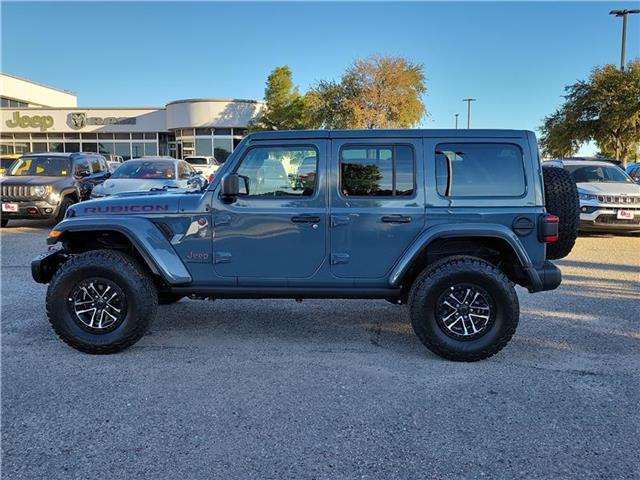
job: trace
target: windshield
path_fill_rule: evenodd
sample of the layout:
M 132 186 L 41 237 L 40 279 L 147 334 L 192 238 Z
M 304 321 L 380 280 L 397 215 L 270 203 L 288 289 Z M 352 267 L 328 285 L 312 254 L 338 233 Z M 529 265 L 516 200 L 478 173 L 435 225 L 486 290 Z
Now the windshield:
M 165 161 L 127 161 L 120 165 L 114 173 L 113 173 L 111 178 L 134 178 L 157 179 L 175 179 L 175 174 L 174 163 Z
M 589 183 L 593 182 L 606 183 L 634 183 L 620 168 L 613 166 L 589 165 L 584 166 L 578 165 L 572 165 L 565 167 L 571 174 L 576 183 Z
M 207 165 L 207 161 L 206 157 L 187 157 L 189 158 L 185 158 L 185 161 L 192 165 Z
M 24 156 L 14 162 L 7 176 L 67 176 L 70 172 L 70 159 L 62 157 L 32 156 L 34 157 Z

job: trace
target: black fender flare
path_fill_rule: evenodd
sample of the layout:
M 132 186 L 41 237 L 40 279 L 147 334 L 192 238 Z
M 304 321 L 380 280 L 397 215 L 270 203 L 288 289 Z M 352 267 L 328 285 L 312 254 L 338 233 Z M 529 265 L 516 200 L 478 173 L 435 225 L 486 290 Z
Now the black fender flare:
M 418 257 L 434 240 L 445 238 L 483 237 L 492 238 L 497 238 L 504 241 L 510 246 L 529 280 L 529 291 L 539 291 L 544 287 L 538 271 L 534 267 L 528 254 L 516 234 L 506 226 L 499 224 L 478 224 L 468 223 L 459 225 L 453 224 L 441 224 L 428 228 L 421 233 L 394 266 L 388 278 L 388 282 L 391 287 L 398 287 L 404 275 L 410 267 L 414 259 Z
M 57 237 L 49 237 L 46 242 L 50 245 L 54 245 L 59 242 L 63 242 L 75 232 L 106 231 L 113 231 L 123 234 L 133 245 L 138 251 L 147 265 L 153 273 L 161 276 L 168 285 L 179 285 L 192 282 L 192 277 L 175 250 L 167 239 L 157 227 L 149 219 L 138 217 L 110 215 L 107 217 L 77 217 L 67 218 L 55 226 L 54 230 L 60 232 Z

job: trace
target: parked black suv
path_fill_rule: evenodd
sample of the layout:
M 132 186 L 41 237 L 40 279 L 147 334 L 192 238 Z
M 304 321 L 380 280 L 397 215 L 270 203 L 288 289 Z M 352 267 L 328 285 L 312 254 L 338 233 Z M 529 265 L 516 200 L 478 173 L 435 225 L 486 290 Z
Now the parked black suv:
M 13 163 L 11 167 L 0 181 L 1 199 L 1 226 L 5 227 L 10 219 L 41 219 L 54 218 L 58 221 L 62 220 L 68 207 L 73 204 L 88 198 L 93 187 L 110 176 L 108 165 L 103 156 L 91 153 L 35 153 L 24 155 Z

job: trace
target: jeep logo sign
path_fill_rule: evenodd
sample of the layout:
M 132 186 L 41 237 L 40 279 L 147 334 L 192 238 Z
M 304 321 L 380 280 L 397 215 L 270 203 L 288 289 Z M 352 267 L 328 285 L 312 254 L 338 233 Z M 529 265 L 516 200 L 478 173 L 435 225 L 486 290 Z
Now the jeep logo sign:
M 118 125 L 136 125 L 136 117 L 89 117 L 85 112 L 77 113 L 69 113 L 67 117 L 67 124 L 72 128 L 77 130 L 89 126 Z
M 52 116 L 38 115 L 22 115 L 17 111 L 13 113 L 13 118 L 5 122 L 7 127 L 12 128 L 38 128 L 43 132 L 54 125 L 54 119 Z

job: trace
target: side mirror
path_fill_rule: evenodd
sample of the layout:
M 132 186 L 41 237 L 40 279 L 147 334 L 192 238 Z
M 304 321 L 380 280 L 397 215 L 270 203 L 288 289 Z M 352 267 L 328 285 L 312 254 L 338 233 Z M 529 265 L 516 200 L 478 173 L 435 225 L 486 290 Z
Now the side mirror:
M 108 171 L 106 173 L 105 171 L 104 178 L 105 180 L 111 177 L 112 173 Z
M 195 172 L 195 174 L 200 175 L 204 174 L 203 173 L 203 171 L 201 170 L 199 170 Z
M 89 176 L 90 176 L 90 174 L 89 172 L 84 170 L 79 170 L 81 171 L 76 171 L 74 175 L 77 178 L 85 178 Z
M 195 190 L 201 190 L 203 187 L 203 179 L 200 177 L 193 175 L 187 182 L 187 188 L 189 188 Z
M 240 190 L 239 177 L 237 174 L 228 174 L 221 178 L 221 196 L 224 202 L 228 203 L 232 203 L 239 194 Z

